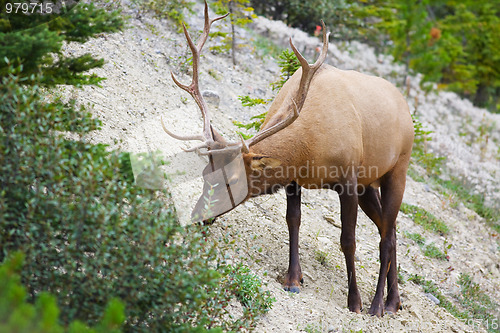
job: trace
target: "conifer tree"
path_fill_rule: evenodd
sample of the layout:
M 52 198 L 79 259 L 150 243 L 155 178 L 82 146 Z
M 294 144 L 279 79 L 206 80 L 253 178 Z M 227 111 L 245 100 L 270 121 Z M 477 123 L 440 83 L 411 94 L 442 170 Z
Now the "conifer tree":
M 22 0 L 10 1 L 0 0 L 0 78 L 7 74 L 9 65 L 16 67 L 22 64 L 24 76 L 28 77 L 32 74 L 43 74 L 39 83 L 48 86 L 63 84 L 77 85 L 96 84 L 103 79 L 93 74 L 87 74 L 89 70 L 103 65 L 103 60 L 94 58 L 89 54 L 73 57 L 65 55 L 60 51 L 64 42 L 77 42 L 82 43 L 101 33 L 110 32 L 115 32 L 123 28 L 124 23 L 118 11 L 109 12 L 91 3 L 82 3 L 68 1 L 40 2 L 41 6 L 34 6 L 30 1 Z M 61 5 L 68 2 L 68 6 Z

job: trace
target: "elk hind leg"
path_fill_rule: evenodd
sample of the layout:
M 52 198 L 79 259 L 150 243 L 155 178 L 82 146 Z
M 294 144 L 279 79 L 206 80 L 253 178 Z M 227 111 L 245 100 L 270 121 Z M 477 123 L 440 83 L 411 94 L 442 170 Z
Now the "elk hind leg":
M 402 200 L 405 186 L 408 161 L 407 157 L 402 157 L 391 171 L 382 177 L 381 184 L 381 194 L 382 220 L 379 227 L 379 231 L 381 238 L 379 250 L 380 250 L 380 269 L 376 292 L 368 313 L 381 317 L 384 313 L 383 295 L 385 286 L 385 280 L 387 279 L 388 293 L 387 300 L 385 304 L 385 311 L 394 313 L 401 307 L 397 278 L 396 245 L 396 220 Z
M 371 186 L 367 186 L 359 190 L 359 205 L 365 213 L 376 225 L 381 234 L 382 222 L 382 209 L 380 193 L 378 189 Z M 395 313 L 400 307 L 400 300 L 397 285 L 397 270 L 396 265 L 390 265 L 388 274 L 387 275 L 387 286 L 388 296 L 383 311 Z M 394 250 L 391 259 L 391 263 L 396 263 L 395 251 Z

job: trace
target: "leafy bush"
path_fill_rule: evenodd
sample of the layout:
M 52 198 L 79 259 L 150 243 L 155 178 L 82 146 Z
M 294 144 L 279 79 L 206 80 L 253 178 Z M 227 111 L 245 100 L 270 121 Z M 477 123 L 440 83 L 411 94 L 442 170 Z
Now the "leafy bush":
M 227 265 L 224 267 L 225 273 L 225 279 L 229 290 L 233 290 L 236 297 L 247 309 L 259 309 L 266 312 L 270 309 L 274 300 L 268 292 L 264 293 L 267 297 L 261 297 L 262 291 L 262 283 L 258 277 L 251 272 L 249 268 L 241 264 L 235 265 Z
M 217 258 L 215 244 L 206 240 L 205 230 L 195 226 L 184 228 L 178 224 L 174 212 L 168 205 L 168 194 L 161 191 L 146 190 L 134 186 L 127 155 L 109 150 L 105 145 L 87 143 L 82 138 L 100 125 L 85 110 L 76 108 L 74 104 L 46 100 L 41 88 L 21 85 L 23 78 L 20 69 L 11 68 L 11 74 L 3 79 L 0 88 L 0 159 L 0 260 L 4 260 L 11 252 L 20 251 L 26 254 L 26 262 L 21 273 L 22 280 L 28 290 L 29 300 L 33 302 L 43 290 L 56 295 L 61 311 L 60 320 L 66 325 L 76 319 L 92 325 L 101 318 L 106 303 L 116 297 L 124 302 L 126 318 L 124 329 L 130 331 L 186 332 L 195 328 L 233 330 L 238 327 L 254 327 L 258 316 L 268 310 L 266 306 L 256 306 L 239 317 L 229 317 L 227 306 L 232 299 L 243 293 L 244 284 L 226 284 L 228 273 L 224 264 Z M 260 289 L 253 295 L 261 300 L 270 298 Z M 80 140 L 73 141 L 66 138 L 70 131 Z M 245 277 L 248 272 L 239 272 L 237 276 Z
M 49 332 L 53 333 L 62 332 L 75 332 L 83 333 L 88 332 L 101 333 L 110 333 L 121 332 L 120 328 L 125 320 L 123 303 L 113 298 L 104 310 L 102 318 L 94 328 L 90 328 L 81 322 L 77 321 L 71 322 L 67 329 L 60 325 L 59 320 L 60 311 L 56 303 L 56 298 L 49 293 L 40 293 L 37 298 L 34 305 L 27 302 L 27 293 L 25 288 L 21 285 L 19 274 L 22 268 L 24 257 L 23 253 L 17 252 L 7 258 L 0 266 L 0 305 L 0 332 L 17 332 L 38 333 Z
M 95 84 L 103 79 L 87 73 L 88 69 L 100 66 L 104 62 L 87 55 L 83 58 L 68 58 L 61 53 L 63 40 L 82 42 L 103 32 L 119 29 L 124 25 L 117 12 L 108 12 L 93 5 L 82 4 L 60 19 L 32 27 L 37 15 L 15 17 L 15 24 L 0 32 L 0 51 L 13 60 L 2 57 L 0 67 L 0 262 L 17 250 L 26 254 L 26 261 L 20 273 L 22 283 L 27 287 L 28 302 L 46 305 L 53 324 L 58 317 L 61 325 L 75 331 L 82 330 L 83 324 L 72 324 L 76 319 L 88 325 L 95 325 L 106 311 L 106 304 L 114 299 L 123 301 L 125 317 L 124 331 L 147 331 L 170 332 L 235 330 L 239 327 L 254 327 L 258 316 L 267 310 L 259 307 L 235 317 L 229 314 L 228 305 L 240 291 L 239 286 L 223 284 L 228 273 L 216 254 L 216 245 L 205 238 L 206 230 L 195 227 L 181 228 L 169 203 L 168 193 L 135 187 L 128 154 L 112 151 L 106 145 L 89 143 L 85 138 L 100 127 L 100 122 L 83 108 L 78 108 L 75 102 L 53 97 L 47 87 L 63 83 L 74 85 Z M 57 310 L 50 298 L 43 292 L 51 292 L 57 299 L 61 315 L 54 316 Z M 268 295 L 259 289 L 255 297 L 265 300 Z M 0 28 L 6 28 L 4 14 L 0 14 Z M 39 43 L 32 43 L 34 32 Z

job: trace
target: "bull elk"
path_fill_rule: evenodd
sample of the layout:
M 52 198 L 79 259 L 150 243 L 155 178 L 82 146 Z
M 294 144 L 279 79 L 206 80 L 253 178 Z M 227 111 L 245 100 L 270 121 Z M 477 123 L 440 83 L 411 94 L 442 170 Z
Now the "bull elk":
M 194 210 L 201 211 L 209 191 L 214 191 L 213 185 L 208 180 L 210 172 L 233 160 L 236 155 L 240 156 L 244 167 L 226 170 L 224 177 L 226 185 L 215 187 L 215 194 L 235 190 L 245 194 L 241 201 L 260 195 L 273 193 L 284 187 L 287 199 L 286 219 L 289 231 L 289 264 L 284 283 L 285 290 L 298 293 L 303 278 L 299 261 L 298 243 L 301 220 L 301 188 L 311 189 L 326 188 L 337 191 L 340 199 L 342 228 L 340 240 L 346 263 L 348 283 L 348 309 L 360 313 L 362 304 L 356 281 L 355 260 L 355 232 L 358 205 L 376 225 L 380 234 L 380 271 L 375 295 L 368 313 L 380 317 L 386 312 L 396 313 L 401 306 L 397 280 L 396 247 L 396 220 L 403 196 L 414 135 L 413 124 L 406 101 L 399 91 L 386 80 L 354 71 L 346 71 L 324 64 L 328 49 L 328 33 L 323 22 L 323 44 L 321 53 L 315 63 L 310 65 L 289 39 L 291 47 L 302 66 L 284 85 L 272 104 L 259 133 L 250 139 L 228 143 L 212 126 L 207 106 L 199 90 L 198 79 L 200 53 L 208 37 L 212 23 L 226 16 L 210 19 L 206 2 L 204 31 L 195 45 L 184 25 L 184 33 L 193 55 L 193 77 L 190 85 L 183 85 L 172 75 L 174 82 L 193 97 L 203 115 L 203 134 L 184 136 L 173 134 L 161 123 L 167 134 L 179 140 L 198 140 L 202 143 L 188 150 L 202 152 L 210 156 L 210 163 L 204 173 L 205 182 L 203 192 Z M 224 213 L 239 203 L 232 200 L 230 205 L 222 200 L 213 203 L 216 212 Z M 386 279 L 388 293 L 385 305 L 383 298 Z M 307 172 L 295 172 L 306 168 Z

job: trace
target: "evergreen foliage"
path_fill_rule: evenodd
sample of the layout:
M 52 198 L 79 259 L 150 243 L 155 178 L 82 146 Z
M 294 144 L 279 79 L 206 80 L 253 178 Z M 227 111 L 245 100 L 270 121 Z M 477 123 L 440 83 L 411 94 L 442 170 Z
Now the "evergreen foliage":
M 271 83 L 272 89 L 279 91 L 286 82 L 301 66 L 299 60 L 293 52 L 287 49 L 286 49 L 279 55 L 279 59 L 278 63 L 280 67 L 280 78 L 275 82 Z M 247 131 L 252 129 L 258 132 L 264 122 L 267 112 L 267 111 L 255 116 L 251 117 L 252 122 L 245 124 L 237 121 L 233 121 L 233 124 L 240 128 L 247 130 Z M 261 104 L 265 105 L 272 102 L 272 99 L 266 100 L 258 98 L 252 98 L 249 96 L 238 96 L 243 106 L 250 107 Z M 237 132 L 245 139 L 251 138 L 253 135 L 241 132 Z
M 27 293 L 25 288 L 20 281 L 20 275 L 25 256 L 20 252 L 16 252 L 6 258 L 0 266 L 0 301 L 0 332 L 39 333 L 43 333 L 47 332 L 54 333 L 64 332 L 75 333 L 116 333 L 121 332 L 121 327 L 125 319 L 124 310 L 124 306 L 119 300 L 113 299 L 109 302 L 103 313 L 102 318 L 95 326 L 94 328 L 90 328 L 80 321 L 74 321 L 69 324 L 67 328 L 62 326 L 59 321 L 60 311 L 57 305 L 55 297 L 49 293 L 43 292 L 38 295 L 34 305 L 27 302 Z
M 0 16 L 0 77 L 6 76 L 10 65 L 16 67 L 22 64 L 24 76 L 28 78 L 30 74 L 45 73 L 36 83 L 48 86 L 63 84 L 79 85 L 96 84 L 103 79 L 94 74 L 87 74 L 89 70 L 103 65 L 103 59 L 95 59 L 89 54 L 73 57 L 65 55 L 61 52 L 63 42 L 77 42 L 81 43 L 104 32 L 114 32 L 123 28 L 124 23 L 118 11 L 108 12 L 90 3 L 82 3 L 72 8 L 64 10 L 61 14 L 54 13 L 49 15 L 36 12 L 29 15 L 23 14 L 22 11 L 9 13 L 2 9 Z M 16 2 L 1 0 L 0 8 L 4 8 L 8 3 L 12 4 Z M 3 60 L 8 58 L 8 62 Z

